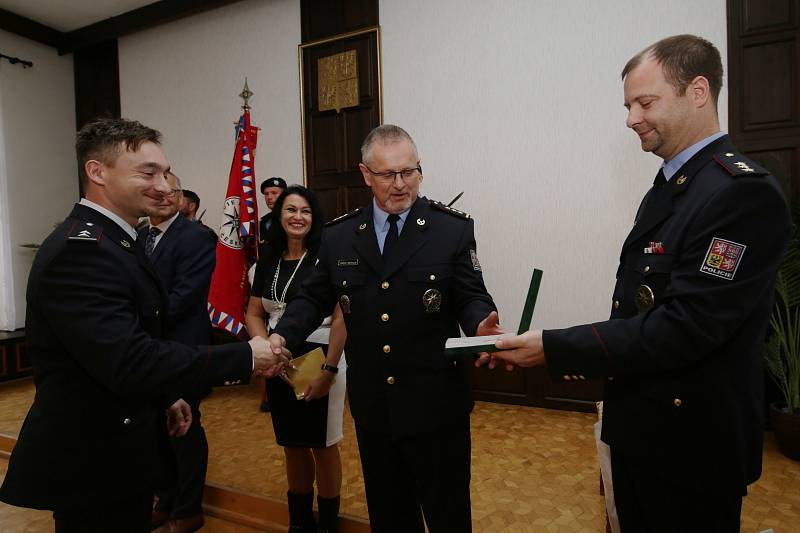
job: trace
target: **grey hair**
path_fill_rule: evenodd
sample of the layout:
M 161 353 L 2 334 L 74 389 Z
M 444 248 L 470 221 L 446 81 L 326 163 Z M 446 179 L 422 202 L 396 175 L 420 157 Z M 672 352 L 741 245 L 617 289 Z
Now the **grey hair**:
M 377 142 L 384 144 L 392 144 L 404 141 L 408 141 L 413 150 L 415 159 L 419 159 L 418 153 L 416 145 L 410 135 L 401 127 L 391 124 L 384 124 L 375 128 L 367 135 L 362 144 L 361 151 L 362 162 L 369 163 L 372 147 Z
M 169 170 L 168 174 L 174 177 L 176 182 L 177 188 L 182 190 L 182 184 L 180 179 L 174 172 L 170 171 Z

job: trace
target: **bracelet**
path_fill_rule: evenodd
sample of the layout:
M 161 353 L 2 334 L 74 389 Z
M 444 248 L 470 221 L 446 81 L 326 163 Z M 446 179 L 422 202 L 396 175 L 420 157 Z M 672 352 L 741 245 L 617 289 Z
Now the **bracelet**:
M 328 363 L 323 363 L 321 367 L 321 370 L 326 370 L 334 374 L 337 374 L 339 369 L 338 368 L 338 367 L 331 365 L 326 364 Z

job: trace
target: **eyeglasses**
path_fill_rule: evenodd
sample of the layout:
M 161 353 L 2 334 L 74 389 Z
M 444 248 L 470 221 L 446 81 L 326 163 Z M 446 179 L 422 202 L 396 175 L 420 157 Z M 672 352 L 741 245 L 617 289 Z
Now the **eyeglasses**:
M 409 168 L 397 171 L 376 172 L 371 169 L 364 163 L 362 163 L 373 176 L 384 183 L 394 182 L 397 176 L 400 175 L 403 181 L 408 182 L 415 177 L 417 173 L 422 174 L 422 169 L 418 162 L 418 166 L 414 168 Z
M 171 189 L 170 192 L 166 193 L 165 196 L 169 198 L 172 198 L 176 196 L 177 194 L 182 192 L 182 189 L 178 188 L 173 188 L 175 189 Z

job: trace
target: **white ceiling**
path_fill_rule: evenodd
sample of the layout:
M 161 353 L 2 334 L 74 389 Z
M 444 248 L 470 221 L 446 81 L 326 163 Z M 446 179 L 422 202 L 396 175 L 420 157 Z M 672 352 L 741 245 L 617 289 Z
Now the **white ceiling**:
M 0 8 L 28 18 L 62 32 L 71 31 L 108 18 L 119 15 L 149 4 L 154 3 L 154 0 L 0 0 Z

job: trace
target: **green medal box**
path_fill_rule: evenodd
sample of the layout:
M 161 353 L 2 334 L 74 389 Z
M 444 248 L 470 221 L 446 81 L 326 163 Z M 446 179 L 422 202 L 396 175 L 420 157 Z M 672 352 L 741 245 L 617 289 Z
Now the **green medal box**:
M 456 356 L 476 354 L 482 352 L 492 352 L 500 350 L 495 345 L 496 341 L 501 339 L 515 336 L 523 333 L 529 330 L 538 294 L 543 272 L 538 269 L 534 269 L 532 275 L 519 326 L 516 334 L 512 333 L 508 333 L 496 335 L 448 338 L 445 347 L 445 354 L 449 356 Z

